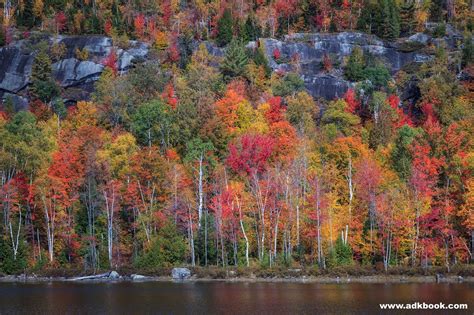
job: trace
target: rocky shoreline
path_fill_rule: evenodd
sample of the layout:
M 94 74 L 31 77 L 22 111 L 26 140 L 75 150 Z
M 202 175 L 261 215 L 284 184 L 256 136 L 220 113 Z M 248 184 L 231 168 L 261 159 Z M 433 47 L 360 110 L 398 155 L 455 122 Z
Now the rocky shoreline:
M 119 275 L 117 272 L 113 271 L 109 273 L 96 275 L 75 277 L 56 277 L 38 276 L 34 274 L 28 275 L 11 275 L 0 277 L 0 283 L 31 283 L 54 282 L 93 283 L 143 282 L 245 282 L 270 282 L 277 283 L 281 282 L 300 283 L 319 283 L 336 284 L 359 283 L 371 283 L 375 284 L 388 283 L 392 284 L 401 283 L 474 283 L 474 276 L 444 275 L 439 274 L 433 275 L 416 275 L 412 276 L 400 275 L 381 275 L 359 276 L 306 276 L 284 277 L 278 276 L 258 277 L 254 275 L 246 276 L 229 275 L 225 277 L 216 278 L 212 277 L 201 277 L 195 274 L 182 278 L 174 276 L 148 276 L 136 274 L 126 275 Z

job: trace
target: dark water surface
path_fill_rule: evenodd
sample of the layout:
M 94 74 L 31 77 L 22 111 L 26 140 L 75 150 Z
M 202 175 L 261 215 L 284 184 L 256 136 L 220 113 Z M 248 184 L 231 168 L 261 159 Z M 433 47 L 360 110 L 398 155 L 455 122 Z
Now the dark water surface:
M 464 312 L 442 311 L 436 312 L 430 311 L 425 314 L 474 314 L 474 284 L 465 283 L 461 284 L 356 284 L 274 283 L 242 283 L 208 282 L 184 283 L 154 282 L 132 283 L 128 282 L 112 283 L 0 283 L 0 314 L 183 314 L 344 314 L 401 313 L 380 310 L 379 303 L 409 303 L 414 302 L 439 303 L 469 303 L 469 310 Z M 424 312 L 412 311 L 406 314 L 419 314 Z

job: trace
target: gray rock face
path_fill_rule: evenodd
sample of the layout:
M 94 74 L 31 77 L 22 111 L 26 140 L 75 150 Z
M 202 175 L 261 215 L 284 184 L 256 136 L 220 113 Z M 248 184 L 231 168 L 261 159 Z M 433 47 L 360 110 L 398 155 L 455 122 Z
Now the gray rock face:
M 359 47 L 367 53 L 379 58 L 387 65 L 392 72 L 398 71 L 405 65 L 412 62 L 425 62 L 432 57 L 416 51 L 405 52 L 398 49 L 397 45 L 385 42 L 372 35 L 354 32 L 345 32 L 336 34 L 306 34 L 298 33 L 286 37 L 284 41 L 273 39 L 264 39 L 263 44 L 270 66 L 273 70 L 288 71 L 295 70 L 293 65 L 285 60 L 298 58 L 301 70 L 301 75 L 310 94 L 316 98 L 334 99 L 343 95 L 353 84 L 347 81 L 343 77 L 342 69 L 337 69 L 328 74 L 322 71 L 321 66 L 324 55 L 329 55 L 337 64 L 341 64 L 345 58 L 349 56 L 355 47 Z M 275 49 L 279 50 L 284 62 L 278 62 L 272 57 Z
M 270 67 L 275 71 L 293 71 L 298 70 L 308 91 L 315 98 L 333 99 L 342 96 L 354 84 L 344 79 L 341 65 L 355 47 L 360 47 L 365 51 L 383 60 L 392 72 L 400 70 L 404 65 L 414 62 L 420 63 L 429 61 L 432 57 L 423 53 L 418 48 L 413 51 L 404 51 L 401 47 L 403 41 L 396 43 L 389 43 L 381 40 L 374 36 L 355 32 L 346 32 L 335 34 L 325 34 L 321 33 L 307 34 L 298 33 L 287 36 L 284 40 L 268 39 L 261 39 Z M 128 47 L 121 48 L 114 47 L 111 39 L 103 36 L 87 36 L 71 36 L 45 37 L 51 45 L 55 42 L 65 45 L 66 51 L 63 57 L 52 65 L 54 78 L 63 89 L 63 97 L 66 102 L 74 102 L 88 98 L 93 89 L 94 84 L 104 69 L 103 63 L 106 57 L 114 50 L 118 59 L 118 70 L 123 73 L 130 69 L 134 63 L 148 59 L 149 45 L 138 41 L 130 41 Z M 34 55 L 27 40 L 22 40 L 0 49 L 0 99 L 4 99 L 9 95 L 13 98 L 16 108 L 23 108 L 27 103 L 27 87 L 30 82 L 31 71 Z M 423 45 L 433 41 L 429 36 L 420 33 L 412 36 L 404 41 Z M 322 59 L 326 53 L 333 59 L 335 67 L 330 73 L 325 73 L 321 68 Z M 210 54 L 220 58 L 224 55 L 224 50 L 208 42 L 204 42 Z M 76 49 L 87 50 L 89 54 L 87 60 L 80 60 L 76 58 Z M 272 56 L 275 49 L 279 50 L 283 58 L 277 62 Z M 297 57 L 299 61 L 298 69 L 290 60 Z M 252 42 L 247 45 L 254 48 L 258 43 Z M 195 48 L 199 45 L 196 41 Z
M 135 41 L 130 41 L 129 46 L 125 49 L 114 47 L 110 38 L 102 36 L 59 36 L 47 38 L 51 45 L 54 43 L 63 44 L 66 48 L 64 56 L 52 65 L 53 73 L 53 77 L 65 91 L 68 96 L 73 94 L 73 97 L 66 97 L 68 101 L 77 101 L 88 97 L 90 90 L 90 86 L 97 80 L 104 69 L 103 62 L 114 49 L 117 55 L 117 63 L 119 72 L 125 72 L 131 68 L 135 62 L 146 59 L 149 51 L 148 44 Z M 0 98 L 5 99 L 6 95 L 11 94 L 26 96 L 25 89 L 30 82 L 32 64 L 35 56 L 29 48 L 27 40 L 23 40 L 14 43 L 7 47 L 0 48 Z M 87 60 L 77 60 L 75 54 L 76 49 L 87 50 L 89 55 Z M 69 88 L 81 89 L 87 93 L 67 93 Z
M 25 88 L 29 81 L 33 59 L 30 54 L 26 54 L 18 47 L 13 46 L 11 47 L 6 47 L 0 48 L 0 89 L 6 92 L 16 93 Z
M 191 276 L 191 272 L 189 269 L 185 268 L 173 268 L 172 271 L 172 278 L 176 280 L 180 280 L 187 279 Z
M 411 35 L 408 39 L 408 41 L 415 42 L 426 45 L 426 43 L 427 45 L 430 39 L 431 41 L 431 37 L 428 35 L 424 33 L 418 33 Z

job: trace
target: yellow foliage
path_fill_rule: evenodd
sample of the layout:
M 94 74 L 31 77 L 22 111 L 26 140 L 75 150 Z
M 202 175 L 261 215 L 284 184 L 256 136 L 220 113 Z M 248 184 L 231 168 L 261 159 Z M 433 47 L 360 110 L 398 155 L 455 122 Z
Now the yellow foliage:
M 161 50 L 165 50 L 168 46 L 168 39 L 166 33 L 162 31 L 157 31 L 154 37 L 154 45 L 157 49 Z

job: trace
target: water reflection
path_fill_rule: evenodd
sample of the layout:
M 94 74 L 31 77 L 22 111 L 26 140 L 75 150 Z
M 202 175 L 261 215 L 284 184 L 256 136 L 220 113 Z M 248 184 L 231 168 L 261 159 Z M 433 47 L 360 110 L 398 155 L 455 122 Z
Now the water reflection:
M 175 283 L 158 282 L 136 283 L 124 283 L 45 283 L 33 284 L 11 283 L 0 283 L 0 314 L 177 314 L 331 314 L 339 314 L 380 313 L 378 303 L 411 303 L 416 301 L 430 303 L 471 303 L 470 307 L 474 309 L 474 284 L 360 284 L 356 283 L 342 284 L 278 283 L 239 283 L 217 282 Z M 472 310 L 463 313 L 472 314 Z

